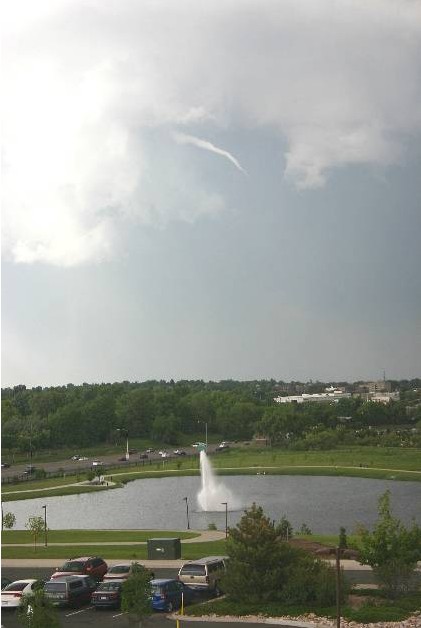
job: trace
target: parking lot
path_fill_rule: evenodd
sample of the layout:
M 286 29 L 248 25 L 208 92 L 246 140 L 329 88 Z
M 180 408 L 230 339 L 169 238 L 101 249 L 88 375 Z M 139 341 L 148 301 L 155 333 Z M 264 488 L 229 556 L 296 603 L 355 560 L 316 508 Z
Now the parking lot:
M 102 628 L 117 628 L 128 626 L 128 619 L 127 615 L 118 610 L 96 610 L 91 604 L 77 609 L 58 608 L 58 613 L 62 627 L 73 627 L 73 628 L 96 625 L 100 622 Z M 53 570 L 49 568 L 7 568 L 2 570 L 3 575 L 13 580 L 22 579 L 27 577 L 43 579 L 49 579 Z M 166 618 L 164 613 L 154 612 L 143 624 L 145 628 L 149 626 L 156 628 L 172 628 L 175 622 Z M 21 628 L 16 616 L 16 611 L 12 610 L 2 609 L 2 628 Z M 178 569 L 158 569 L 153 571 L 156 578 L 175 578 L 178 572 Z M 198 628 L 196 622 L 194 627 Z

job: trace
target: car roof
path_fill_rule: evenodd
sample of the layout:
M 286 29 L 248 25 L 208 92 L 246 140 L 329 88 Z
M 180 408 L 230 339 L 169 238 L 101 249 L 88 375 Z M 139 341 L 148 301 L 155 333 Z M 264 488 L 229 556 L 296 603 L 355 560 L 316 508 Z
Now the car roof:
M 178 580 L 171 578 L 163 578 L 159 579 L 155 579 L 151 580 L 151 585 L 160 585 L 165 584 L 171 582 L 179 582 Z
M 15 580 L 10 582 L 10 584 L 15 584 L 24 583 L 31 584 L 38 581 L 36 580 L 38 579 L 22 579 L 18 580 Z
M 220 561 L 224 560 L 225 556 L 210 556 L 199 559 L 188 561 L 184 564 L 201 564 L 199 565 L 206 564 L 212 562 Z
M 53 578 L 52 578 L 47 582 L 57 582 L 64 581 L 66 582 L 74 580 L 83 578 L 84 579 L 91 578 L 91 576 L 85 575 L 80 575 L 74 574 L 76 575 L 65 575 Z

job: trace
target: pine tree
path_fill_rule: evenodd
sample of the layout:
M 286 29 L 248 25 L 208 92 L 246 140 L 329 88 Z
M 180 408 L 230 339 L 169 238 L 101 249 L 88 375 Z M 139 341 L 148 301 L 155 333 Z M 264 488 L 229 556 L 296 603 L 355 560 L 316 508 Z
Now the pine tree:
M 245 512 L 239 523 L 235 528 L 231 528 L 227 544 L 227 553 L 229 557 L 226 576 L 222 585 L 223 590 L 236 600 L 258 601 L 279 598 L 284 581 L 286 570 L 293 558 L 293 550 L 285 543 L 280 542 L 278 531 L 270 519 L 263 514 L 262 508 L 253 504 L 251 508 Z

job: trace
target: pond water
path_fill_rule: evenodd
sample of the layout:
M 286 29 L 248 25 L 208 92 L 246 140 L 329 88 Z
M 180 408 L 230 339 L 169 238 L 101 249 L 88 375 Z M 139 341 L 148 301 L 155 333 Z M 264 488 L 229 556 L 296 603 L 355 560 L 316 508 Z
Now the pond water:
M 371 527 L 377 518 L 377 504 L 379 496 L 390 488 L 393 513 L 408 525 L 413 518 L 421 525 L 421 483 L 339 477 L 297 476 L 257 476 L 228 476 L 221 478 L 242 507 L 234 511 L 228 506 L 228 525 L 235 525 L 241 517 L 243 509 L 256 502 L 270 518 L 278 520 L 284 515 L 289 519 L 296 530 L 305 522 L 314 533 L 337 533 L 342 525 L 350 534 L 359 522 Z M 225 511 L 215 512 L 200 512 L 197 503 L 197 494 L 200 488 L 200 477 L 181 477 L 138 480 L 128 483 L 124 488 L 84 494 L 9 502 L 4 504 L 4 511 L 16 514 L 16 529 L 24 529 L 28 516 L 43 515 L 42 505 L 47 505 L 49 529 L 155 529 L 178 530 L 186 529 L 186 503 L 183 498 L 187 497 L 190 511 L 190 525 L 192 529 L 207 529 L 209 523 L 215 523 L 220 530 L 225 528 Z

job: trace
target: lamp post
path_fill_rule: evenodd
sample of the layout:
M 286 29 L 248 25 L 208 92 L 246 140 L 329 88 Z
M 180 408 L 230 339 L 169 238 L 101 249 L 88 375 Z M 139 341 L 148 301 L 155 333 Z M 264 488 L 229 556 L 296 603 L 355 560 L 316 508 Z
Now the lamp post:
M 341 550 L 338 546 L 335 551 L 336 557 L 336 616 L 336 628 L 341 628 L 341 591 L 340 568 L 340 564 Z
M 127 429 L 123 428 L 116 428 L 116 431 L 120 433 L 125 433 L 126 437 L 126 452 L 125 456 L 127 461 L 128 461 L 130 456 L 129 453 L 129 433 Z
M 228 534 L 228 515 L 227 502 L 222 502 L 221 504 L 225 506 L 225 538 L 227 538 Z
M 48 545 L 47 538 L 47 506 L 43 504 L 42 509 L 44 509 L 44 525 L 45 543 L 45 544 L 46 549 Z
M 187 526 L 188 531 L 190 528 L 189 512 L 188 499 L 189 498 L 185 497 L 184 496 L 183 501 L 187 502 L 186 503 L 186 508 Z

